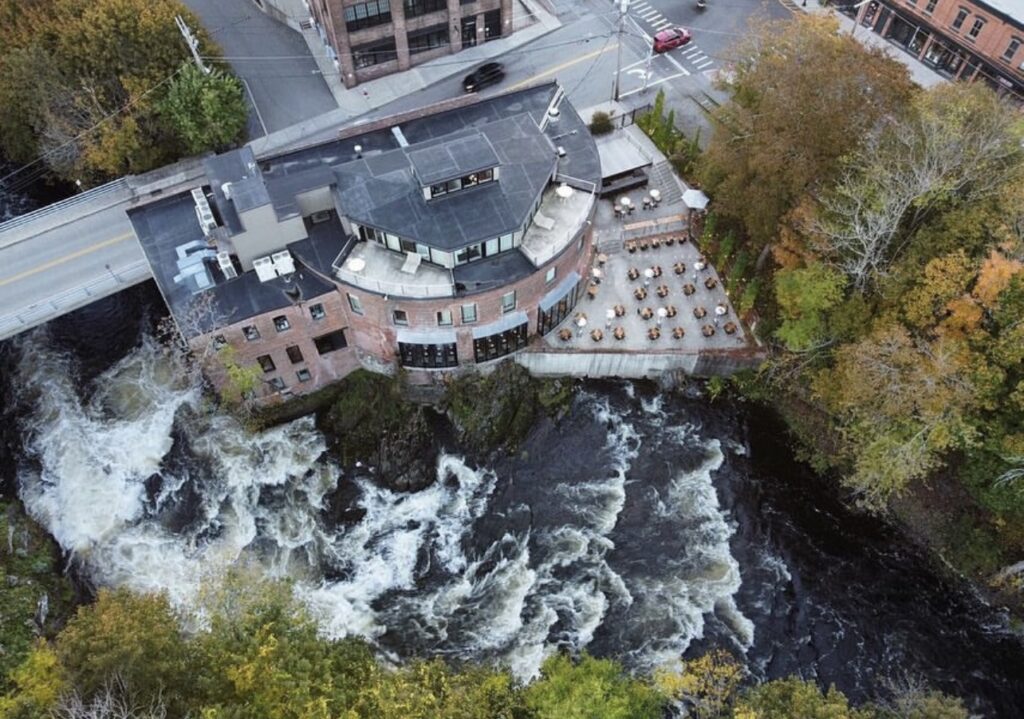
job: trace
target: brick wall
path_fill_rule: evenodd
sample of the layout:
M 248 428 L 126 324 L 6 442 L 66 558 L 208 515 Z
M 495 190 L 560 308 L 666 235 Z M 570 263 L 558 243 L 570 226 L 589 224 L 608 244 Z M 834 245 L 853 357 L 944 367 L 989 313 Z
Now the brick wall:
M 452 329 L 457 333 L 459 365 L 470 366 L 474 364 L 472 328 L 499 320 L 502 316 L 501 297 L 512 290 L 516 291 L 516 311 L 527 312 L 529 333 L 532 337 L 537 331 L 539 300 L 575 270 L 582 278 L 587 278 L 593 253 L 592 231 L 589 227 L 554 260 L 522 280 L 490 291 L 454 298 L 420 299 L 388 298 L 359 288 L 339 284 L 337 290 L 302 303 L 227 326 L 193 341 L 193 348 L 203 348 L 219 334 L 235 349 L 237 362 L 244 366 L 256 364 L 261 355 L 270 355 L 276 370 L 264 373 L 263 378 L 268 381 L 275 377 L 283 379 L 290 393 L 304 394 L 341 379 L 361 365 L 378 371 L 393 369 L 397 364 L 397 333 L 399 329 L 420 330 L 439 329 L 436 312 L 447 309 L 452 313 L 453 325 L 442 329 Z M 313 338 L 344 328 L 348 347 L 323 355 L 318 354 Z M 461 305 L 476 303 L 477 321 L 469 325 L 461 322 Z M 287 347 L 299 346 L 303 363 L 293 364 L 287 356 Z M 254 325 L 260 333 L 260 340 L 245 340 L 242 327 Z M 408 314 L 408 325 L 399 326 L 394 323 L 392 314 L 398 308 Z M 311 319 L 310 306 L 323 305 L 326 316 L 320 320 Z M 346 297 L 350 294 L 359 298 L 363 314 L 353 312 Z M 288 319 L 289 329 L 278 332 L 273 319 L 282 315 Z M 223 381 L 223 373 L 214 366 L 209 377 L 216 385 Z M 312 376 L 310 381 L 299 383 L 296 371 L 306 368 Z M 415 381 L 430 381 L 430 372 L 417 371 L 411 379 Z M 547 282 L 546 276 L 552 266 L 556 269 L 554 280 Z M 268 384 L 264 394 L 273 394 Z

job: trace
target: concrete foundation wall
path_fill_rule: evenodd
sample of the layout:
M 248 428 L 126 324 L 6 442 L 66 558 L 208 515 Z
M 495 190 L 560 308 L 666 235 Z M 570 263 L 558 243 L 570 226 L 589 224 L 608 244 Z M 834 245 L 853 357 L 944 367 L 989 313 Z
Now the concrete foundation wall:
M 681 353 L 615 352 L 576 352 L 533 350 L 517 354 L 514 360 L 535 376 L 564 376 L 600 378 L 648 379 L 655 378 L 664 373 L 678 372 L 693 376 L 728 376 L 740 370 L 757 368 L 765 357 L 760 351 L 742 350 L 723 352 Z

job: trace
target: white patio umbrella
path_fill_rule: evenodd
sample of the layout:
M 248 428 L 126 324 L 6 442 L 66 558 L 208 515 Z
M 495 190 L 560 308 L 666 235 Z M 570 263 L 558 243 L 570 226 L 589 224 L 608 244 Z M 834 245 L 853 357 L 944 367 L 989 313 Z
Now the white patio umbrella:
M 683 194 L 682 198 L 686 206 L 692 210 L 704 210 L 709 203 L 709 199 L 702 191 L 694 189 L 688 189 Z

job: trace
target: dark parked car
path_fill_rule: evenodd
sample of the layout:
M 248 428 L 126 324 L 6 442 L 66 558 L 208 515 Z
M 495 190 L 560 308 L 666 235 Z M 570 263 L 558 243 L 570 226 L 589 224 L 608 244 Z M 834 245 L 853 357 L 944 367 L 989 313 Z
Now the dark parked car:
M 668 28 L 659 32 L 654 35 L 653 48 L 655 53 L 662 53 L 688 44 L 692 38 L 691 32 L 682 27 L 676 27 L 674 28 Z
M 483 88 L 501 81 L 505 76 L 503 65 L 497 62 L 492 62 L 483 65 L 465 77 L 463 81 L 463 88 L 465 92 L 476 92 Z

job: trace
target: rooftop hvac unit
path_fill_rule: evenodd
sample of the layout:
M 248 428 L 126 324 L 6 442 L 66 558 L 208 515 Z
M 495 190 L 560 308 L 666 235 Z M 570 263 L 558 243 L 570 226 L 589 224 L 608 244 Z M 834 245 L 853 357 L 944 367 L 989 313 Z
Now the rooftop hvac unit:
M 260 282 L 265 282 L 269 280 L 274 279 L 277 275 L 274 268 L 274 264 L 270 257 L 263 257 L 255 259 L 252 266 L 256 272 Z
M 311 214 L 310 219 L 312 224 L 316 224 L 324 222 L 329 221 L 331 217 L 330 211 L 319 211 Z
M 221 251 L 217 253 L 217 259 L 219 268 L 227 279 L 232 279 L 237 277 L 237 272 L 230 255 L 228 251 Z
M 210 232 L 217 227 L 217 224 L 205 194 L 200 187 L 192 190 L 192 196 L 194 200 L 197 219 L 203 231 L 204 235 L 209 236 Z
M 294 260 L 288 251 L 281 251 L 283 252 L 274 253 L 271 257 L 275 271 L 278 275 L 283 276 L 292 274 L 295 270 Z

